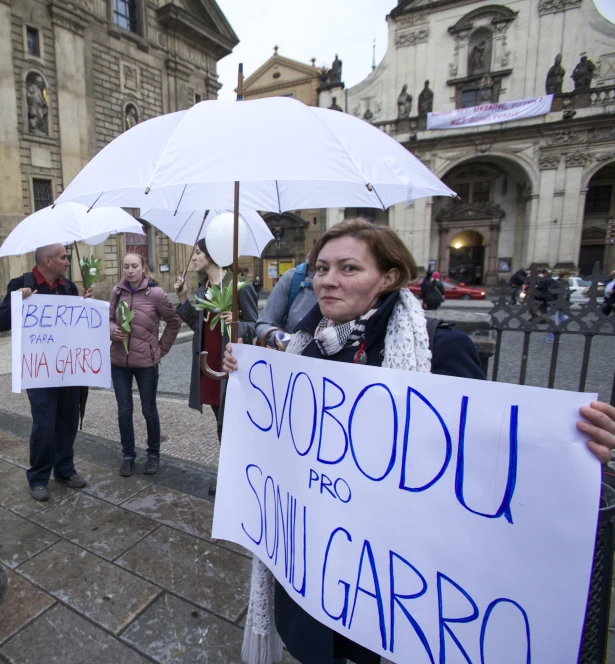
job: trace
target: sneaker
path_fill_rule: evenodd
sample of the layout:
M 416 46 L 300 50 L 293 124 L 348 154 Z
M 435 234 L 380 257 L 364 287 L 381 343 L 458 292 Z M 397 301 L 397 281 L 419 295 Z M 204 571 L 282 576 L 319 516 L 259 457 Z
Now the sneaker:
M 148 456 L 146 466 L 143 470 L 144 474 L 153 474 L 157 472 L 159 468 L 159 458 L 154 456 Z
M 31 486 L 29 487 L 32 498 L 37 501 L 42 502 L 48 501 L 49 497 L 47 485 L 41 485 L 39 486 Z
M 134 467 L 135 463 L 134 459 L 128 458 L 124 458 L 122 466 L 119 472 L 120 476 L 131 476 L 134 472 Z
M 75 473 L 74 475 L 67 479 L 63 478 L 55 477 L 55 481 L 68 487 L 77 489 L 84 488 L 87 484 L 86 480 Z

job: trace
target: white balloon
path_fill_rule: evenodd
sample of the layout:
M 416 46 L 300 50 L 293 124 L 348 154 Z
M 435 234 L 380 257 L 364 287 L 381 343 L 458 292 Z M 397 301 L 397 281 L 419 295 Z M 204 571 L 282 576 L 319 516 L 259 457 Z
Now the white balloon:
M 211 220 L 207 225 L 205 233 L 205 241 L 207 249 L 211 257 L 218 266 L 225 267 L 231 265 L 233 261 L 233 233 L 234 217 L 233 213 L 223 213 Z M 241 255 L 247 240 L 247 230 L 246 225 L 243 219 L 239 216 L 238 235 L 238 255 Z

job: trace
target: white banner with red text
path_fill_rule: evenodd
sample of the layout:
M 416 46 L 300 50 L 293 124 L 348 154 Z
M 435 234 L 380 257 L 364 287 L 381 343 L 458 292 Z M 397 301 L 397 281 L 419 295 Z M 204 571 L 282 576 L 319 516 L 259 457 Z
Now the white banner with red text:
M 101 300 L 61 295 L 32 295 L 23 301 L 21 291 L 11 293 L 12 357 L 12 392 L 19 392 L 23 389 L 50 387 L 82 386 L 111 387 L 110 362 L 109 303 Z
M 588 593 L 600 493 L 600 466 L 576 428 L 580 406 L 589 403 L 595 395 L 536 388 L 318 360 L 249 346 L 233 346 L 240 370 L 229 376 L 212 537 L 236 542 L 260 557 L 294 601 L 323 624 L 396 663 L 464 662 L 472 664 L 576 664 Z
M 553 94 L 520 100 L 485 104 L 467 108 L 461 108 L 448 111 L 427 113 L 427 129 L 429 130 L 476 126 L 490 124 L 506 122 L 544 115 L 550 112 Z

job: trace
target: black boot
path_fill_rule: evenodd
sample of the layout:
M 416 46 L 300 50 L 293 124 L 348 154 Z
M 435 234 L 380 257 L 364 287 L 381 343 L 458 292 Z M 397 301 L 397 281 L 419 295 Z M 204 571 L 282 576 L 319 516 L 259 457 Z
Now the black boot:
M 119 472 L 120 476 L 131 476 L 134 472 L 134 467 L 135 463 L 134 459 L 128 458 L 124 458 L 122 466 Z
M 144 474 L 153 474 L 157 472 L 159 468 L 159 458 L 154 456 L 148 456 L 147 462 L 146 466 L 144 470 Z

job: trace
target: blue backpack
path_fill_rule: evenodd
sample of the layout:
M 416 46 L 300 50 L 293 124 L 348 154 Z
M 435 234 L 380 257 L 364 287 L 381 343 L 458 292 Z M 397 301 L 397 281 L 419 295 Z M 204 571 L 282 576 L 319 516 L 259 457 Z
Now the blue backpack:
M 295 272 L 292 280 L 288 297 L 288 302 L 283 325 L 285 325 L 289 315 L 291 308 L 302 287 L 311 287 L 312 283 L 312 279 L 306 278 L 307 272 L 307 263 L 301 263 L 295 267 Z

